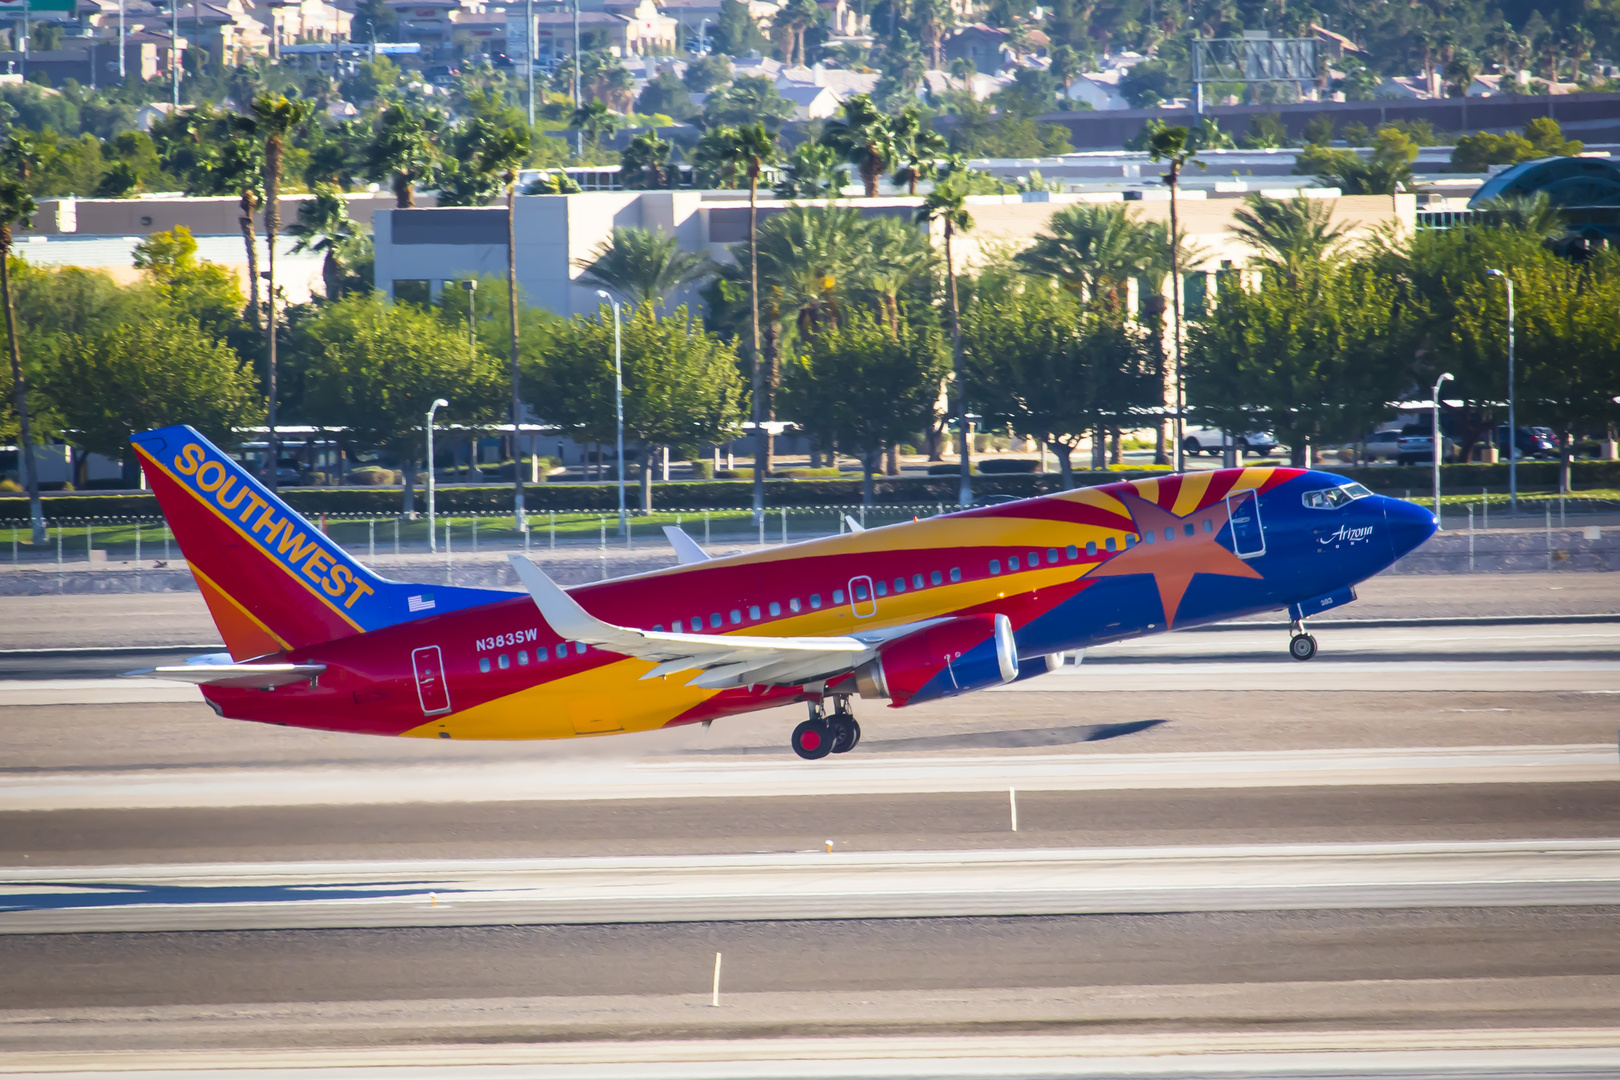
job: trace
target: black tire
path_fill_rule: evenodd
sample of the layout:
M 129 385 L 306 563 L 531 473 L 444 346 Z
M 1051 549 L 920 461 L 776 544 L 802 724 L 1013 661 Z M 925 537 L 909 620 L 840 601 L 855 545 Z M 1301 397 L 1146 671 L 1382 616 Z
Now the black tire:
M 1244 456 L 1250 452 L 1249 446 L 1245 440 L 1239 439 L 1236 444 L 1237 457 L 1240 462 Z
M 857 746 L 861 737 L 861 727 L 852 715 L 844 714 L 830 719 L 829 725 L 832 729 L 831 753 L 840 754 L 849 752 Z
M 1202 452 L 1201 443 L 1195 438 L 1187 438 L 1184 443 L 1184 448 L 1187 453 L 1196 454 Z
M 795 753 L 802 758 L 808 760 L 818 760 L 827 756 L 833 750 L 833 732 L 827 723 L 821 720 L 807 719 L 799 724 L 792 733 L 790 743 Z
M 1289 649 L 1291 657 L 1297 661 L 1309 661 L 1315 657 L 1317 650 L 1317 644 L 1313 636 L 1306 634 L 1298 634 L 1291 639 Z

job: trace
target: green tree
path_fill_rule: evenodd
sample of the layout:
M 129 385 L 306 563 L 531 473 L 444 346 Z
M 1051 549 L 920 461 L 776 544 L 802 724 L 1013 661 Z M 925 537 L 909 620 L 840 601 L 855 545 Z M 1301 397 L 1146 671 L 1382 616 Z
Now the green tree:
M 1091 303 L 1124 309 L 1129 280 L 1142 275 L 1155 256 L 1149 248 L 1155 239 L 1130 209 L 1121 204 L 1098 204 L 1078 203 L 1060 210 L 1049 219 L 1045 231 L 1037 236 L 1033 245 L 1014 257 L 1017 264 L 1024 272 L 1055 279 L 1071 292 Z
M 222 265 L 196 259 L 197 244 L 187 227 L 177 226 L 171 230 L 154 233 L 136 245 L 133 252 L 133 265 L 144 272 L 176 314 L 176 318 L 193 324 L 211 340 L 230 340 L 240 331 L 244 300 L 236 275 Z M 82 328 L 74 331 L 85 336 L 90 331 Z
M 749 5 L 741 0 L 722 0 L 717 25 L 710 32 L 710 44 L 713 52 L 731 56 L 743 57 L 752 52 L 763 53 L 769 49 L 770 43 L 750 13 Z
M 876 197 L 880 177 L 897 163 L 899 148 L 896 142 L 894 120 L 880 110 L 868 94 L 856 94 L 844 104 L 844 119 L 829 122 L 823 140 L 844 155 L 845 160 L 855 167 L 868 197 Z
M 660 189 L 673 187 L 674 174 L 669 165 L 673 145 L 670 141 L 660 138 L 654 130 L 636 134 L 622 154 L 620 175 L 623 186 L 632 189 Z
M 24 189 L 20 180 L 13 176 L 0 176 L 0 295 L 0 302 L 4 303 L 7 326 L 7 344 L 13 383 L 13 405 L 16 415 L 22 476 L 30 503 L 31 543 L 43 546 L 45 537 L 30 419 L 28 389 L 23 367 L 17 332 L 15 306 L 13 302 L 10 265 L 12 256 L 14 224 L 27 228 L 37 206 Z
M 649 304 L 624 313 L 621 344 L 625 435 L 642 445 L 641 508 L 651 510 L 651 462 L 656 449 L 667 446 L 689 456 L 703 446 L 734 438 L 741 420 L 744 391 L 734 348 L 700 326 L 682 306 L 666 319 L 659 319 Z M 604 304 L 597 318 L 575 318 L 566 332 L 556 334 L 537 361 L 525 372 L 524 387 L 527 400 L 545 403 L 545 415 L 582 442 L 612 443 L 616 433 L 614 403 L 614 331 L 612 314 Z
M 1299 198 L 1289 200 L 1267 199 L 1255 193 L 1245 197 L 1245 205 L 1234 212 L 1231 231 L 1256 253 L 1260 264 L 1280 275 L 1289 283 L 1297 283 L 1333 259 L 1340 251 L 1351 226 L 1346 223 L 1332 224 L 1334 203 L 1323 200 Z
M 455 126 L 451 133 L 449 158 L 441 172 L 439 205 L 448 206 L 483 206 L 489 204 L 505 190 L 508 175 L 521 166 L 530 153 L 530 137 L 527 128 L 501 127 L 486 118 L 475 116 Z
M 947 153 L 948 146 L 944 137 L 928 127 L 917 107 L 907 105 L 893 123 L 895 151 L 900 166 L 893 178 L 894 183 L 907 185 L 909 194 L 915 197 L 917 184 L 921 180 L 931 179 L 937 172 L 936 162 Z
M 1412 165 L 1419 152 L 1418 144 L 1402 131 L 1382 126 L 1373 136 L 1373 151 L 1370 158 L 1364 159 L 1354 150 L 1307 145 L 1298 156 L 1294 172 L 1301 174 L 1314 174 L 1321 185 L 1338 187 L 1345 195 L 1392 194 L 1414 188 Z
M 675 73 L 672 65 L 660 66 L 657 74 L 649 80 L 636 99 L 636 111 L 645 114 L 663 114 L 683 124 L 698 115 L 700 110 L 692 101 L 688 87 Z
M 575 265 L 584 271 L 580 281 L 606 289 L 631 307 L 660 307 L 670 292 L 701 280 L 712 272 L 712 265 L 706 255 L 682 251 L 676 238 L 657 230 L 634 226 L 621 226 L 614 229 L 610 237 L 596 245 L 591 256 L 575 260 Z
M 570 127 L 581 131 L 590 139 L 594 150 L 600 151 L 601 140 L 604 134 L 610 136 L 617 131 L 622 122 L 622 118 L 613 112 L 606 103 L 600 100 L 592 100 L 581 105 L 574 110 L 568 121 Z
M 297 221 L 286 230 L 298 239 L 292 250 L 296 252 L 313 251 L 323 255 L 322 277 L 327 299 L 336 301 L 343 298 L 345 282 L 344 256 L 352 250 L 359 235 L 359 228 L 348 213 L 348 202 L 335 186 L 318 181 L 312 188 L 312 198 L 300 203 Z
M 399 208 L 414 207 L 414 185 L 431 174 L 438 161 L 436 140 L 444 125 L 438 117 L 397 102 L 385 108 L 377 120 L 365 155 L 370 178 L 391 184 Z
M 952 370 L 959 380 L 962 363 L 962 338 L 959 300 L 952 242 L 955 233 L 970 231 L 975 224 L 967 211 L 959 174 L 951 174 L 937 184 L 924 201 L 916 216 L 919 223 L 939 223 L 943 235 L 952 345 Z M 966 400 L 961 387 L 953 387 L 960 433 L 960 472 L 959 505 L 966 507 L 972 503 L 971 480 L 971 452 Z
M 776 197 L 784 199 L 816 199 L 837 196 L 849 181 L 848 173 L 837 150 L 819 141 L 807 140 L 794 148 L 787 158 L 785 166 L 780 172 L 775 189 Z
M 299 329 L 308 366 L 305 377 L 305 409 L 312 423 L 348 430 L 357 445 L 385 448 L 400 457 L 405 473 L 404 512 L 414 513 L 414 464 L 421 460 L 423 420 L 433 400 L 448 399 L 456 423 L 473 426 L 497 422 L 505 416 L 507 392 L 501 364 L 481 348 L 469 350 L 465 330 L 445 323 L 435 315 L 410 304 L 388 304 L 376 296 L 353 296 L 324 306 Z
M 771 79 L 763 76 L 742 76 L 733 80 L 729 86 L 711 93 L 703 105 L 703 123 L 706 128 L 744 126 L 757 122 L 763 123 L 773 135 L 780 130 L 783 123 L 793 115 L 793 105 L 780 95 Z
M 854 312 L 844 326 L 830 326 L 810 340 L 807 351 L 787 363 L 783 391 L 784 404 L 821 446 L 856 454 L 863 464 L 863 502 L 870 506 L 875 498 L 873 477 L 884 450 L 932 423 L 934 406 L 947 368 L 944 346 L 936 329 L 924 322 L 901 321 L 896 330 L 865 309 Z
M 144 311 L 140 321 L 85 336 L 68 334 L 44 388 L 54 399 L 58 414 L 81 449 L 115 458 L 126 457 L 132 434 L 169 424 L 180 416 L 222 446 L 234 445 L 239 430 L 264 422 L 265 404 L 255 373 L 235 351 L 173 305 L 159 304 Z
M 730 82 L 733 77 L 733 70 L 729 59 L 723 55 L 705 55 L 690 62 L 682 76 L 682 82 L 686 89 L 692 93 L 707 93 Z

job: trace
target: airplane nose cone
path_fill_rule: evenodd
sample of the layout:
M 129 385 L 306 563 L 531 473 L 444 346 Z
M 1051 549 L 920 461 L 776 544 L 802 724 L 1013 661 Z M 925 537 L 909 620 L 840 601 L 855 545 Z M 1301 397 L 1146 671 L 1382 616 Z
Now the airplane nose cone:
M 1437 530 L 1438 522 L 1430 510 L 1409 501 L 1385 497 L 1385 512 L 1394 559 L 1398 560 L 1428 540 Z

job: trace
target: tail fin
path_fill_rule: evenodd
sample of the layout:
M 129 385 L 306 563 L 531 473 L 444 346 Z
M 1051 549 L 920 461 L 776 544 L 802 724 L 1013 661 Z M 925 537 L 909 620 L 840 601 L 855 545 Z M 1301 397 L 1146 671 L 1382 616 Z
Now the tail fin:
M 505 592 L 392 582 L 365 568 L 189 425 L 177 425 L 134 435 L 132 441 L 164 513 L 233 658 L 240 660 L 310 645 L 513 595 Z

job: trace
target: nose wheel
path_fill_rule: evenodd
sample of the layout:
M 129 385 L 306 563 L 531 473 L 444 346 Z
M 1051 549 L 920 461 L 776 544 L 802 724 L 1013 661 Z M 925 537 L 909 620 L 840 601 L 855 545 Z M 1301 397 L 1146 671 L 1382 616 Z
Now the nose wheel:
M 805 760 L 818 760 L 832 753 L 847 753 L 859 743 L 861 736 L 860 726 L 848 708 L 847 697 L 840 696 L 836 700 L 835 711 L 826 715 L 818 702 L 810 702 L 810 716 L 794 728 L 789 744 L 796 754 Z
M 1291 636 L 1289 646 L 1290 656 L 1297 661 L 1308 661 L 1314 658 L 1317 652 L 1317 643 L 1315 638 L 1307 632 L 1303 620 L 1296 620 L 1291 623 Z

